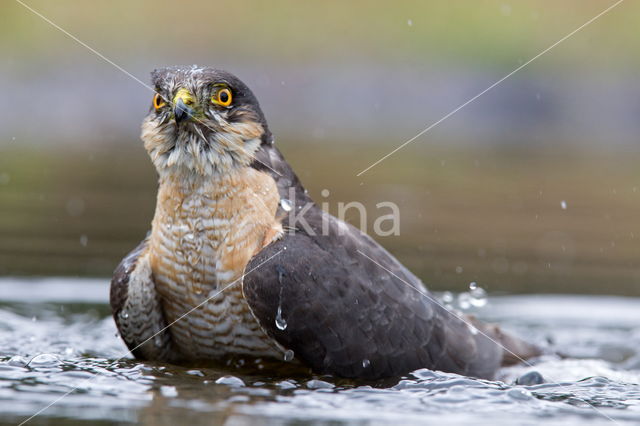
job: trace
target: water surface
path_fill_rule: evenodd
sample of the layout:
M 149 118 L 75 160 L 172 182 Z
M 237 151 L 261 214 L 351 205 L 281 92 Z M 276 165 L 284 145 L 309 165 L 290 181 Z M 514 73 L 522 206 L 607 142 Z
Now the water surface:
M 501 322 L 509 330 L 566 355 L 568 359 L 549 356 L 536 362 L 533 367 L 520 366 L 502 370 L 499 381 L 485 381 L 421 369 L 406 377 L 375 384 L 357 384 L 324 377 L 272 377 L 267 367 L 262 375 L 205 368 L 188 368 L 138 361 L 131 358 L 117 334 L 109 312 L 107 280 L 96 280 L 59 278 L 38 280 L 0 279 L 0 421 L 19 423 L 50 404 L 56 402 L 28 423 L 33 424 L 101 424 L 139 422 L 166 424 L 206 423 L 247 424 L 380 424 L 384 423 L 491 424 L 502 422 L 513 424 L 612 424 L 612 419 L 620 424 L 637 424 L 640 420 L 640 299 L 624 297 L 541 295 L 491 296 L 486 306 L 475 309 L 482 319 Z M 540 372 L 547 380 L 546 384 L 530 386 L 513 385 L 516 379 L 532 369 Z

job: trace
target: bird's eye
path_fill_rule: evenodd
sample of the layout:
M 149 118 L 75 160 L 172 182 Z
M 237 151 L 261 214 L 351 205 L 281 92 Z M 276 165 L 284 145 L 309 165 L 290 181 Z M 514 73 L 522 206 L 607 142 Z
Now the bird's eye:
M 232 104 L 232 94 L 229 88 L 221 88 L 216 90 L 216 92 L 212 96 L 211 101 L 216 104 L 226 107 Z
M 156 93 L 154 96 L 153 101 L 153 105 L 156 111 L 157 110 L 158 110 L 164 106 L 165 106 L 166 102 L 165 101 L 160 94 Z

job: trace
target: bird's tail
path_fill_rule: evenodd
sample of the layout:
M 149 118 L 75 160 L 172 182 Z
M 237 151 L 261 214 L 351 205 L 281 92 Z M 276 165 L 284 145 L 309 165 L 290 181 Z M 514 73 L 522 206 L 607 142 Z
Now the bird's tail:
M 525 341 L 504 331 L 496 324 L 484 323 L 472 316 L 468 316 L 468 320 L 479 330 L 502 348 L 502 366 L 507 366 L 517 364 L 531 358 L 543 355 L 543 350 L 534 344 Z

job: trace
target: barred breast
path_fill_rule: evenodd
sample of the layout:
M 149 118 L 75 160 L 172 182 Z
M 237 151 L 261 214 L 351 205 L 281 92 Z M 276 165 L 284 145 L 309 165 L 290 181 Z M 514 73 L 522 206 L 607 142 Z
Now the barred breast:
M 161 297 L 167 324 L 177 321 L 169 329 L 174 343 L 186 360 L 214 360 L 231 355 L 268 356 L 282 358 L 284 350 L 267 336 L 253 315 L 243 296 L 241 279 L 247 264 L 253 256 L 282 232 L 281 224 L 275 218 L 279 197 L 275 183 L 270 176 L 250 168 L 245 168 L 232 175 L 188 182 L 170 178 L 161 181 L 150 241 L 150 261 L 157 290 Z

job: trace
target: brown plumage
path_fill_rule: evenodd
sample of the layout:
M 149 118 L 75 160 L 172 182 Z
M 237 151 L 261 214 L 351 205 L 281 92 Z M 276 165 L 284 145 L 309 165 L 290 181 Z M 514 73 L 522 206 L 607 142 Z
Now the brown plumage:
M 428 294 L 422 283 L 382 247 L 360 231 L 322 212 L 312 201 L 289 166 L 275 147 L 266 122 L 253 93 L 239 80 L 226 72 L 205 68 L 187 67 L 163 69 L 152 74 L 159 95 L 143 125 L 142 138 L 160 177 L 156 211 L 149 237 L 120 264 L 112 281 L 111 300 L 115 321 L 125 342 L 137 357 L 175 362 L 203 362 L 262 357 L 298 362 L 317 372 L 345 377 L 373 379 L 399 375 L 424 367 L 491 379 L 502 362 L 538 355 L 538 348 L 506 335 L 496 327 L 473 319 L 463 320 L 441 307 Z M 290 211 L 304 217 L 309 228 L 297 228 Z

